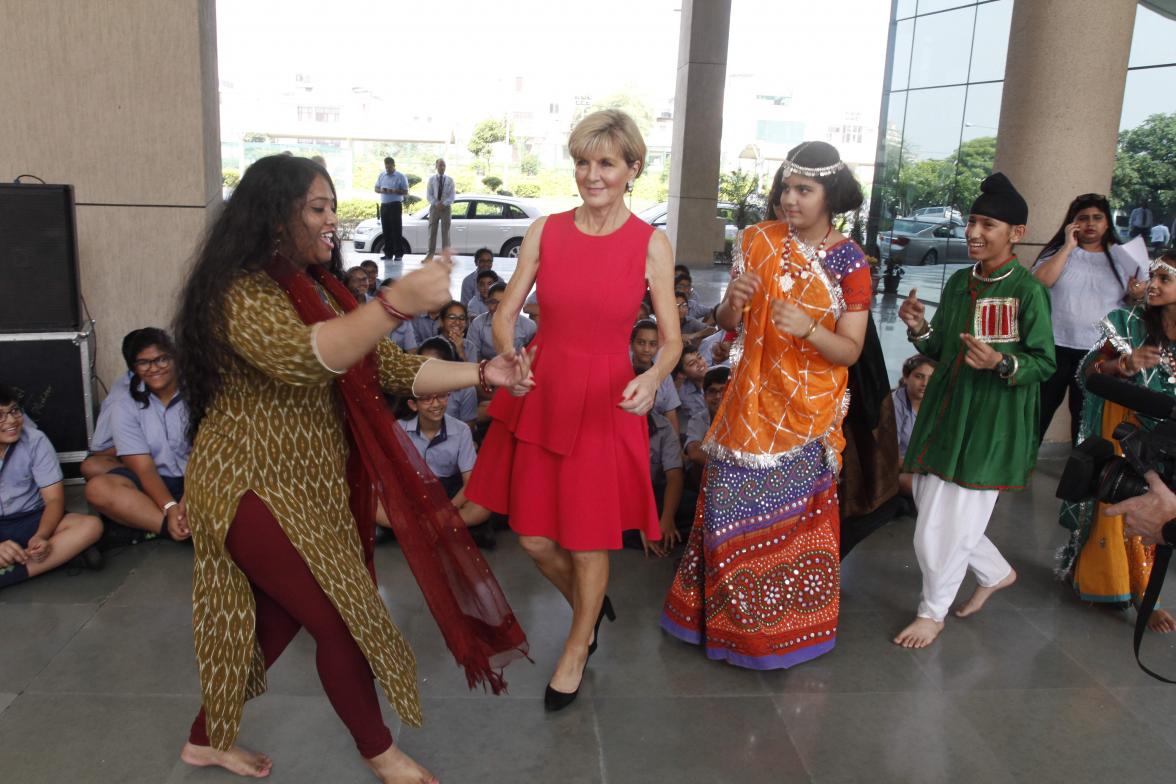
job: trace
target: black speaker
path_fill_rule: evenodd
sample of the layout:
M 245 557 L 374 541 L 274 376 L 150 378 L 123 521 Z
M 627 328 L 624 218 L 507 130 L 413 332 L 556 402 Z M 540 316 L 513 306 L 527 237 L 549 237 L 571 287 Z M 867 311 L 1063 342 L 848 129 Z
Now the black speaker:
M 49 438 L 63 462 L 79 462 L 85 458 L 93 428 L 92 388 L 90 381 L 90 349 L 86 333 L 51 333 L 47 334 L 0 334 L 0 383 L 16 388 L 20 394 L 22 409 Z
M 0 333 L 27 332 L 77 331 L 81 322 L 77 246 L 73 187 L 68 185 L 5 184 L 0 184 L 0 288 Z

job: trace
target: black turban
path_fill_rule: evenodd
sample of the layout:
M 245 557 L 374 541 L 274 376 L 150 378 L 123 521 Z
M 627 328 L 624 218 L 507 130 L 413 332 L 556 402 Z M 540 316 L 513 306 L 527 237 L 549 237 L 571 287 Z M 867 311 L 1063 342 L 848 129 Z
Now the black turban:
M 998 172 L 991 175 L 981 183 L 981 194 L 972 205 L 971 214 L 986 216 L 1013 225 L 1026 225 L 1028 217 L 1028 206 L 1025 200 L 1003 173 Z

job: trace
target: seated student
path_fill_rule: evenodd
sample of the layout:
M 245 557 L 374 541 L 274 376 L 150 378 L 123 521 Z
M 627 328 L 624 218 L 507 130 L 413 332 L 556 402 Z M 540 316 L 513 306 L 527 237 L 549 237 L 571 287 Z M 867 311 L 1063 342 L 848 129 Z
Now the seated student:
M 489 510 L 467 499 L 464 495 L 464 489 L 475 464 L 476 452 L 470 428 L 465 423 L 445 414 L 449 395 L 442 393 L 407 399 L 407 407 L 416 416 L 398 421 L 432 472 L 444 487 L 477 544 L 487 549 L 493 549 L 495 543 L 492 527 L 486 524 L 490 516 Z M 381 510 L 377 515 L 377 523 L 388 527 L 386 516 Z
M 468 315 L 472 319 L 488 311 L 485 301 L 491 286 L 501 280 L 493 270 L 485 270 L 477 273 L 476 283 L 477 294 L 466 303 Z
M 526 299 L 523 309 L 523 313 L 527 316 L 538 326 L 539 321 L 540 308 L 536 289 Z
M 82 476 L 86 481 L 123 465 L 116 454 L 111 423 L 111 414 L 114 403 L 127 394 L 134 375 L 130 370 L 117 378 L 107 394 L 101 405 L 89 446 L 89 454 L 79 467 Z M 122 351 L 125 353 L 138 330 L 132 330 L 125 335 L 122 342 Z
M 650 445 L 650 457 L 651 477 L 659 518 L 662 538 L 650 541 L 642 531 L 635 530 L 625 531 L 623 537 L 623 546 L 628 549 L 643 549 L 647 557 L 651 554 L 659 557 L 667 555 L 675 543 L 682 540 L 675 521 L 683 490 L 682 452 L 677 436 L 666 417 L 653 410 L 647 416 Z M 634 370 L 638 373 L 645 372 L 634 362 Z
M 652 366 L 659 346 L 659 332 L 656 322 L 646 319 L 637 322 L 631 332 L 631 356 L 636 373 L 640 374 Z M 656 394 L 653 410 L 662 415 L 670 422 L 675 434 L 679 434 L 681 429 L 677 411 L 681 403 L 671 374 L 664 379 Z
M 368 279 L 368 285 L 366 293 L 369 298 L 376 296 L 378 287 L 378 266 L 375 261 L 368 259 L 361 262 L 360 267 L 367 273 Z
M 186 437 L 187 414 L 177 374 L 174 345 L 168 333 L 156 328 L 144 328 L 137 333 L 123 354 L 128 366 L 134 373 L 128 395 L 113 404 L 111 421 L 116 452 L 124 465 L 88 481 L 85 490 L 86 499 L 92 508 L 120 525 L 179 541 L 190 537 L 183 500 L 185 471 L 190 447 Z
M 680 373 L 682 377 L 678 390 L 681 406 L 678 413 L 681 427 L 684 434 L 689 432 L 690 422 L 694 417 L 706 414 L 706 402 L 704 396 L 704 380 L 709 367 L 697 348 L 683 348 L 679 363 Z
M 101 569 L 102 559 L 93 546 L 102 535 L 102 524 L 97 517 L 66 512 L 63 477 L 55 449 L 44 434 L 24 418 L 14 389 L 0 384 L 0 588 L 18 583 L 67 563 L 84 552 L 83 565 Z
M 647 417 L 649 425 L 651 479 L 658 511 L 660 528 L 662 535 L 660 539 L 649 541 L 643 531 L 637 532 L 641 546 L 647 556 L 652 554 L 659 557 L 667 555 L 681 538 L 675 520 L 682 495 L 684 481 L 681 450 L 677 436 L 667 419 L 655 411 L 651 411 Z M 636 548 L 636 541 L 632 531 L 625 531 L 629 546 Z
M 688 270 L 675 274 L 675 291 L 685 293 L 688 303 L 688 317 L 701 321 L 708 324 L 713 324 L 713 307 L 708 307 L 701 304 L 698 299 L 692 285 L 692 278 Z
M 418 348 L 427 340 L 438 335 L 440 330 L 439 325 L 440 315 L 440 311 L 434 311 L 432 312 L 423 312 L 414 316 L 410 322 L 412 328 L 417 342 Z
M 400 322 L 396 328 L 389 333 L 389 338 L 399 347 L 406 352 L 412 352 L 417 350 L 419 343 L 414 325 L 415 318 Z M 381 287 L 386 287 L 391 286 L 395 282 L 395 278 L 388 278 L 381 282 Z
M 701 339 L 715 332 L 716 328 L 712 326 L 708 326 L 698 319 L 692 318 L 688 315 L 689 309 L 689 304 L 686 294 L 680 290 L 675 292 L 675 294 L 680 322 L 680 329 L 685 346 L 697 346 Z
M 730 353 L 736 336 L 734 332 L 727 332 L 720 330 L 705 338 L 700 342 L 699 351 L 710 367 L 724 366 L 730 368 Z
M 347 270 L 344 277 L 345 285 L 355 298 L 358 304 L 364 304 L 368 299 L 368 291 L 370 287 L 369 278 L 367 272 L 363 267 L 355 266 Z
M 457 301 L 451 301 L 440 310 L 438 318 L 438 335 L 447 339 L 453 348 L 457 361 L 466 361 L 466 336 L 469 318 L 466 308 L 463 304 Z
M 490 359 L 497 355 L 492 332 L 492 321 L 506 287 L 504 282 L 499 281 L 490 286 L 484 301 L 488 311 L 475 317 L 469 325 L 466 338 L 467 348 L 466 361 L 477 362 L 483 359 Z M 530 344 L 537 332 L 537 325 L 528 318 L 516 318 L 514 330 L 514 349 L 520 349 Z
M 480 406 L 476 388 L 472 386 L 450 391 L 445 414 L 474 428 L 481 419 L 490 419 L 484 414 L 485 406 Z M 456 355 L 452 345 L 445 337 L 435 336 L 423 342 L 416 353 L 420 355 L 445 361 L 456 361 Z
M 891 394 L 895 417 L 900 461 L 905 458 L 911 434 L 929 381 L 936 368 L 936 361 L 921 354 L 915 354 L 904 361 L 902 368 L 902 377 L 898 386 Z M 900 493 L 911 498 L 913 494 L 913 473 L 900 473 L 899 478 Z
M 691 417 L 685 436 L 685 451 L 689 464 L 701 468 L 705 466 L 707 458 L 701 447 L 719 406 L 730 377 L 730 367 L 715 367 L 706 372 L 703 384 L 706 408 L 701 415 Z
M 639 304 L 637 314 L 635 318 L 635 323 L 640 321 L 651 320 L 653 316 L 653 310 L 650 293 L 647 290 L 645 295 Z
M 477 277 L 480 272 L 487 271 L 492 271 L 494 259 L 493 252 L 488 248 L 484 247 L 475 251 L 474 258 L 475 270 L 462 279 L 459 301 L 468 306 L 470 300 L 474 298 L 477 293 Z

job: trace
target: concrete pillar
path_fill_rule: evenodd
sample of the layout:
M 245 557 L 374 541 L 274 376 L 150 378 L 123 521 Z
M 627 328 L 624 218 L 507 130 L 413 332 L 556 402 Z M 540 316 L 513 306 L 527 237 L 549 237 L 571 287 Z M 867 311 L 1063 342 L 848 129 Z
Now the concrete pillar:
M 730 20 L 731 0 L 682 0 L 680 33 L 669 190 L 668 234 L 675 251 L 676 262 L 695 267 L 711 266 L 715 252 L 723 249 L 723 222 L 715 217 L 720 165 L 723 105 Z
M 1006 173 L 1029 203 L 1029 221 L 1025 240 L 1017 247 L 1021 261 L 1028 266 L 1064 219 L 1067 207 L 1075 196 L 1089 192 L 1110 193 L 1124 91 L 1137 4 L 1135 0 L 1017 0 L 1013 9 L 994 170 Z M 1066 403 L 1062 402 L 1045 437 L 1048 442 L 1069 442 L 1070 419 Z
M 125 367 L 119 351 L 122 336 L 132 328 L 151 325 L 169 328 L 183 274 L 209 216 L 221 199 L 218 91 L 214 0 L 119 0 L 115 3 L 68 0 L 8 0 L 0 33 L 0 140 L 0 177 L 10 179 L 18 173 L 33 173 L 48 182 L 75 186 L 81 291 L 98 330 L 97 372 L 109 384 Z
M 1089 192 L 1109 193 L 1111 184 L 1137 0 L 1017 0 L 1013 8 L 994 169 L 1006 173 L 1029 203 L 1029 229 L 1019 251 L 1022 260 L 1029 263 L 1061 223 L 1072 197 Z

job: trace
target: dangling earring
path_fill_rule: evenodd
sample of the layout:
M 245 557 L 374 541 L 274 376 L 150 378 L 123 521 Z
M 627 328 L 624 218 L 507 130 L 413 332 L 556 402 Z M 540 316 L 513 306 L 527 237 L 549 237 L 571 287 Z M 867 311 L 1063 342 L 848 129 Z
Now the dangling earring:
M 634 182 L 631 180 L 626 183 L 625 189 L 627 193 L 632 193 L 634 189 Z
M 272 254 L 275 255 L 280 252 L 281 240 L 279 236 L 275 236 L 272 245 Z

